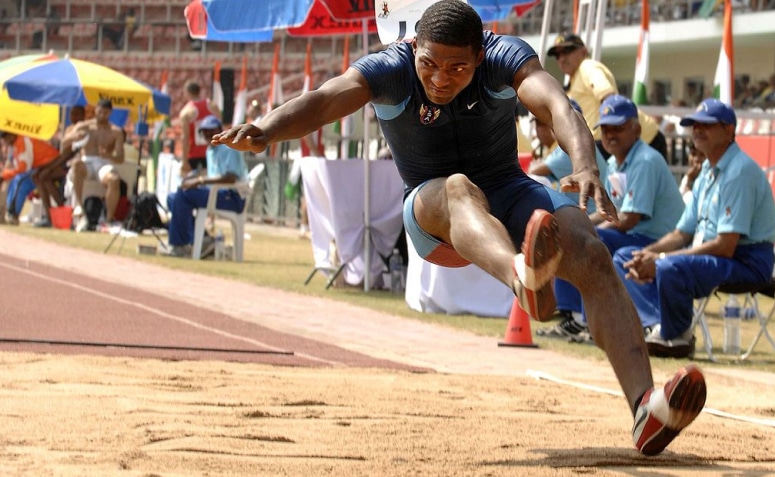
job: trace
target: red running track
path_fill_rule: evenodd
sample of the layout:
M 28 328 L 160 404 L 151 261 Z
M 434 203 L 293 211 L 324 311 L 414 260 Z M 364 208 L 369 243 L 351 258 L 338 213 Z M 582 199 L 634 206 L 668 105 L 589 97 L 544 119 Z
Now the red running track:
M 218 360 L 292 366 L 342 366 L 394 368 L 419 371 L 419 368 L 368 356 L 325 343 L 280 332 L 188 303 L 53 267 L 0 254 L 0 350 L 66 354 L 86 354 L 182 360 Z

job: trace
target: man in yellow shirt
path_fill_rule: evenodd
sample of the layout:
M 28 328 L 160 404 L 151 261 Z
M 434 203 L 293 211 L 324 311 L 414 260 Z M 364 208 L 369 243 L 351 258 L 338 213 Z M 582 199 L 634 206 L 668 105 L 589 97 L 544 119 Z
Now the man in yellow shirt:
M 562 34 L 556 38 L 554 44 L 548 51 L 549 56 L 555 57 L 560 70 L 570 78 L 570 83 L 566 87 L 568 96 L 579 104 L 583 112 L 584 119 L 591 130 L 598 147 L 606 158 L 611 155 L 603 148 L 600 138 L 600 130 L 593 127 L 599 122 L 599 111 L 601 103 L 609 96 L 619 93 L 614 76 L 604 64 L 591 58 L 589 53 L 583 41 L 577 34 Z M 639 110 L 639 120 L 642 130 L 640 139 L 658 151 L 663 157 L 667 158 L 667 144 L 657 122 L 651 117 Z

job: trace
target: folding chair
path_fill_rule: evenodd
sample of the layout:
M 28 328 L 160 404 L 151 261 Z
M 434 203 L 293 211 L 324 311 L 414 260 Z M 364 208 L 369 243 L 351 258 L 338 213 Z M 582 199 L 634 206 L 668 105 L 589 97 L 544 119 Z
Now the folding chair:
M 713 344 L 708 325 L 704 312 L 711 298 L 719 293 L 746 295 L 742 305 L 742 309 L 749 307 L 754 310 L 754 315 L 760 325 L 756 336 L 746 352 L 740 356 L 741 361 L 747 359 L 762 336 L 766 337 L 775 351 L 775 341 L 767 329 L 768 324 L 775 312 L 775 303 L 766 316 L 761 313 L 757 294 L 763 294 L 772 298 L 775 297 L 775 278 L 765 283 L 749 284 L 721 285 L 708 295 L 699 299 L 694 311 L 692 329 L 699 325 L 703 335 L 703 343 L 704 349 L 710 361 L 717 362 L 712 350 Z
M 741 361 L 748 358 L 762 336 L 766 337 L 774 351 L 775 349 L 775 341 L 769 332 L 767 327 L 772 318 L 775 313 L 775 302 L 766 316 L 761 313 L 756 298 L 756 294 L 753 295 L 755 316 L 759 324 L 759 328 L 755 337 L 748 349 L 741 357 Z M 771 298 L 775 298 L 775 278 L 767 286 L 758 290 L 758 294 L 762 294 Z

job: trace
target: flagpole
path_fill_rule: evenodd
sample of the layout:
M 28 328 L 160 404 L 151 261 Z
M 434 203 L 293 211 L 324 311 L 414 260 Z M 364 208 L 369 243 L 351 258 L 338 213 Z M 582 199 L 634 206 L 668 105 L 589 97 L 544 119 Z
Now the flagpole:
M 364 126 L 363 141 L 364 181 L 364 282 L 364 291 L 370 291 L 371 285 L 370 281 L 371 267 L 370 253 L 371 247 L 370 199 L 370 172 L 369 143 L 370 139 L 369 134 L 369 128 L 368 103 L 363 108 L 363 122 Z M 363 55 L 368 55 L 368 21 L 365 17 L 362 21 L 362 33 Z

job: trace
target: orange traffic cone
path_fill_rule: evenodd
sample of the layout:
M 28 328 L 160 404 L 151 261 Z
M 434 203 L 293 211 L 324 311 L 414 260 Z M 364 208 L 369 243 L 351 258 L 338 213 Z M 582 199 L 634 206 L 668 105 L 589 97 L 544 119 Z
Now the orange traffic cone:
M 528 347 L 537 348 L 538 346 L 532 342 L 532 338 L 529 315 L 520 307 L 518 299 L 515 297 L 512 307 L 503 342 L 499 342 L 497 346 L 520 347 Z

